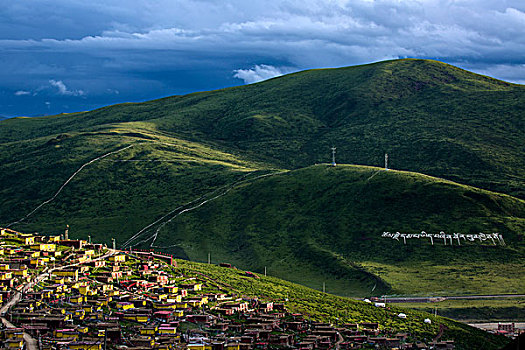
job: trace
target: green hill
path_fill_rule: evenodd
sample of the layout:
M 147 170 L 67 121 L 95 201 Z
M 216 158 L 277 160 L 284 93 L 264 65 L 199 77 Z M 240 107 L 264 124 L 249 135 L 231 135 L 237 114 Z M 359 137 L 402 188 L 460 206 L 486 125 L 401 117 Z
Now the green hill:
M 290 172 L 277 174 L 242 184 L 205 205 L 182 214 L 165 226 L 156 226 L 135 238 L 130 244 L 149 238 L 148 244 L 160 249 L 164 247 L 192 260 L 206 261 L 208 252 L 215 262 L 226 261 L 263 273 L 265 266 L 272 275 L 321 289 L 324 281 L 329 291 L 343 295 L 397 293 L 458 294 L 484 291 L 488 293 L 520 293 L 525 287 L 522 277 L 524 264 L 525 201 L 414 173 L 391 171 L 371 167 L 319 165 Z M 385 231 L 407 233 L 481 233 L 502 232 L 506 246 L 501 246 L 497 241 L 471 242 L 467 239 L 453 240 L 434 239 L 434 246 L 429 239 L 408 239 L 406 243 L 381 236 Z
M 324 281 L 329 291 L 345 295 L 388 292 L 412 293 L 522 291 L 523 251 L 523 201 L 512 197 L 524 197 L 525 168 L 523 158 L 525 87 L 481 76 L 439 62 L 424 60 L 396 60 L 355 67 L 306 71 L 247 86 L 166 98 L 148 102 L 116 105 L 89 112 L 37 118 L 17 118 L 0 121 L 0 223 L 24 231 L 61 232 L 68 223 L 73 237 L 91 236 L 106 242 L 116 236 L 118 245 L 161 246 L 183 257 L 205 261 L 208 255 L 259 271 L 266 265 L 271 274 L 294 280 L 319 289 Z M 444 247 L 414 240 L 406 244 L 380 237 L 384 231 L 414 233 L 420 232 L 503 233 L 507 246 L 472 245 Z M 391 166 L 508 194 L 501 195 L 413 173 L 384 172 L 374 168 L 312 166 L 330 160 L 330 147 L 335 144 L 339 163 L 381 165 L 385 151 L 389 153 Z

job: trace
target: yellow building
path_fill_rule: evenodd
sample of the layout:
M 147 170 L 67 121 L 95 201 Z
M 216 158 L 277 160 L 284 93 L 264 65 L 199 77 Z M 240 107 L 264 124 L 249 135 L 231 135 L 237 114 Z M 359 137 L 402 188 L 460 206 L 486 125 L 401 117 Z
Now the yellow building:
M 86 313 L 84 309 L 78 309 L 76 310 L 75 310 L 74 314 L 75 318 L 77 318 L 81 320 L 82 320 L 86 317 L 85 316 Z
M 182 302 L 182 296 L 180 295 L 173 295 L 172 297 L 171 295 L 169 299 L 167 299 L 167 302 L 171 303 L 175 303 Z
M 5 345 L 10 349 L 23 349 L 24 345 L 24 340 L 22 339 L 9 339 L 5 341 Z
M 4 337 L 7 339 L 23 339 L 23 334 L 24 336 L 23 329 L 21 328 L 9 328 L 3 330 Z
M 188 304 L 184 302 L 185 303 L 177 303 L 176 306 L 177 309 L 184 309 L 188 308 Z
M 78 271 L 77 269 L 74 269 L 70 270 L 59 270 L 52 272 L 56 275 L 62 277 L 69 277 L 75 280 L 78 280 Z
M 83 296 L 74 296 L 76 297 L 71 297 L 70 300 L 71 303 L 82 304 L 83 302 L 87 300 L 87 298 Z
M 133 298 L 128 301 L 132 302 L 136 307 L 146 307 L 146 300 L 144 300 L 137 298 Z
M 21 237 L 22 241 L 23 241 L 24 245 L 31 245 L 35 243 L 35 237 L 33 236 L 24 236 L 26 237 Z
M 73 338 L 74 340 L 78 339 L 79 335 L 77 331 L 73 329 L 58 329 L 54 331 L 54 334 L 55 338 Z
M 102 348 L 102 342 L 82 341 L 80 342 L 73 342 L 68 344 L 68 348 L 70 349 L 79 350 L 101 350 Z
M 136 322 L 143 323 L 147 323 L 149 321 L 149 317 L 146 315 L 136 315 L 135 320 Z
M 177 304 L 175 303 L 155 303 L 154 306 L 157 309 L 161 310 L 165 310 L 176 309 L 177 308 Z
M 80 256 L 76 259 L 77 263 L 82 264 L 88 261 L 89 259 L 89 257 L 85 256 Z
M 125 262 L 126 260 L 126 256 L 124 255 L 113 255 L 115 256 L 110 256 L 109 259 L 110 261 L 115 262 Z
M 93 312 L 93 306 L 89 305 L 86 305 L 82 306 L 82 308 L 86 313 L 90 313 Z
M 123 310 L 127 310 L 135 308 L 134 307 L 133 303 L 125 302 L 120 302 L 116 304 L 117 309 Z
M 162 336 L 162 335 L 166 336 L 167 335 L 176 335 L 176 332 L 177 328 L 175 327 L 159 327 L 158 330 L 157 334 Z
M 36 258 L 40 257 L 40 251 L 30 251 L 28 255 L 28 257 L 32 258 Z
M 95 256 L 95 251 L 90 249 L 91 250 L 86 250 L 84 253 L 85 256 L 92 257 L 94 254 Z
M 7 247 L 5 250 L 6 253 L 10 255 L 16 254 L 18 250 L 17 248 L 11 247 Z
M 9 280 L 13 278 L 13 276 L 12 272 L 0 272 L 0 280 Z
M 178 290 L 178 287 L 176 286 L 164 286 L 164 289 L 167 293 L 172 294 L 177 294 Z
M 56 244 L 44 243 L 38 243 L 40 244 L 35 244 L 31 245 L 31 249 L 33 249 L 41 251 L 54 252 L 56 249 Z
M 50 290 L 43 290 L 42 293 L 42 297 L 45 298 L 50 298 L 52 293 Z
M 24 277 L 28 276 L 28 270 L 26 269 L 16 269 L 14 270 L 9 270 L 16 276 Z
M 155 335 L 158 329 L 158 327 L 154 326 L 152 327 L 145 327 L 140 329 L 140 334 L 143 335 L 148 335 L 150 336 Z
M 102 307 L 103 306 L 108 306 L 109 302 L 113 299 L 110 297 L 106 298 L 97 300 L 97 305 Z
M 30 263 L 31 265 L 36 267 L 40 266 L 44 266 L 45 265 L 45 261 L 42 259 L 36 258 L 38 259 L 31 259 Z
M 206 344 L 188 344 L 187 347 L 188 350 L 206 350 L 205 345 Z
M 89 294 L 91 290 L 89 285 L 82 285 L 78 287 L 78 289 L 80 294 L 85 295 Z
M 102 290 L 102 292 L 105 292 L 113 290 L 113 285 L 105 284 L 98 288 Z

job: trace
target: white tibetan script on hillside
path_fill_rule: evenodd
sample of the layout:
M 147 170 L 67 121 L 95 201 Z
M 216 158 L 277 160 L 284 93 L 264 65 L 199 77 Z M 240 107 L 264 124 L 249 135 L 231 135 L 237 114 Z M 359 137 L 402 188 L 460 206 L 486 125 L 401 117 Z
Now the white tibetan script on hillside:
M 434 244 L 434 239 L 443 240 L 444 245 L 448 244 L 452 246 L 455 239 L 458 245 L 461 245 L 461 239 L 465 242 L 478 242 L 482 243 L 486 241 L 491 241 L 493 245 L 497 245 L 498 243 L 503 246 L 506 245 L 502 235 L 498 233 L 486 234 L 482 233 L 474 234 L 463 234 L 459 233 L 447 234 L 442 231 L 435 234 L 423 232 L 415 234 L 408 234 L 397 232 L 393 233 L 387 232 L 382 233 L 382 237 L 389 238 L 399 241 L 401 237 L 405 245 L 407 239 L 429 239 L 433 246 Z

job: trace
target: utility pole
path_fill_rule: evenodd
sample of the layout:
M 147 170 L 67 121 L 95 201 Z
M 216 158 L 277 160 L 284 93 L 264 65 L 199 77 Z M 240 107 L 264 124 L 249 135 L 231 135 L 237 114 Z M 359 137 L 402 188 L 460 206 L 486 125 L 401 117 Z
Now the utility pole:
M 208 264 L 211 264 L 211 254 L 209 251 L 208 256 Z
M 115 238 L 112 238 L 112 244 L 113 250 L 116 250 L 116 242 Z
M 88 243 L 91 244 L 91 237 L 92 236 L 88 235 Z
M 336 148 L 335 146 L 331 148 L 332 152 L 332 163 L 331 165 L 335 167 L 336 165 L 335 156 L 336 152 Z
M 267 269 L 265 265 L 264 270 L 264 275 L 267 276 Z
M 323 293 L 325 293 L 326 292 L 325 283 L 324 281 L 323 283 Z
M 64 236 L 66 241 L 67 240 L 69 239 L 68 232 L 69 234 L 69 226 L 67 223 Z
M 389 154 L 385 153 L 385 170 L 388 170 L 388 155 Z

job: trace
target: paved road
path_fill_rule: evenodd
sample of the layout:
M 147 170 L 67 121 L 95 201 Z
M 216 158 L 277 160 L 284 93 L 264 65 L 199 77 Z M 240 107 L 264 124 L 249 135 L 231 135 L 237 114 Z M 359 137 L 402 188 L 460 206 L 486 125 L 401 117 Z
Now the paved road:
M 506 295 L 474 295 L 452 296 L 446 296 L 424 297 L 393 297 L 386 296 L 386 301 L 392 303 L 402 303 L 425 302 L 437 301 L 448 300 L 465 300 L 488 299 L 511 298 L 525 297 L 525 294 L 510 294 Z M 379 299 L 384 300 L 384 296 Z
M 33 287 L 37 283 L 47 278 L 48 275 L 47 268 L 33 280 L 20 288 L 20 290 L 17 289 L 9 300 L 0 310 L 0 314 L 7 312 L 10 308 L 18 303 L 22 298 L 22 293 L 27 291 Z M 26 344 L 26 349 L 31 350 L 38 350 L 38 344 L 36 340 L 32 336 L 25 332 L 24 331 L 23 338 Z M 0 318 L 0 319 L 3 324 L 8 328 L 18 328 L 3 317 Z
M 39 350 L 37 341 L 27 333 L 24 332 L 23 338 L 26 344 L 26 348 L 29 350 Z M 11 323 L 9 321 L 2 317 L 1 320 L 4 325 L 8 328 L 17 328 Z
M 462 296 L 456 296 L 444 297 L 447 299 L 457 299 L 455 300 L 464 299 L 483 299 L 504 298 L 508 298 L 525 297 L 525 295 L 523 294 L 509 294 L 507 295 L 482 295 Z

